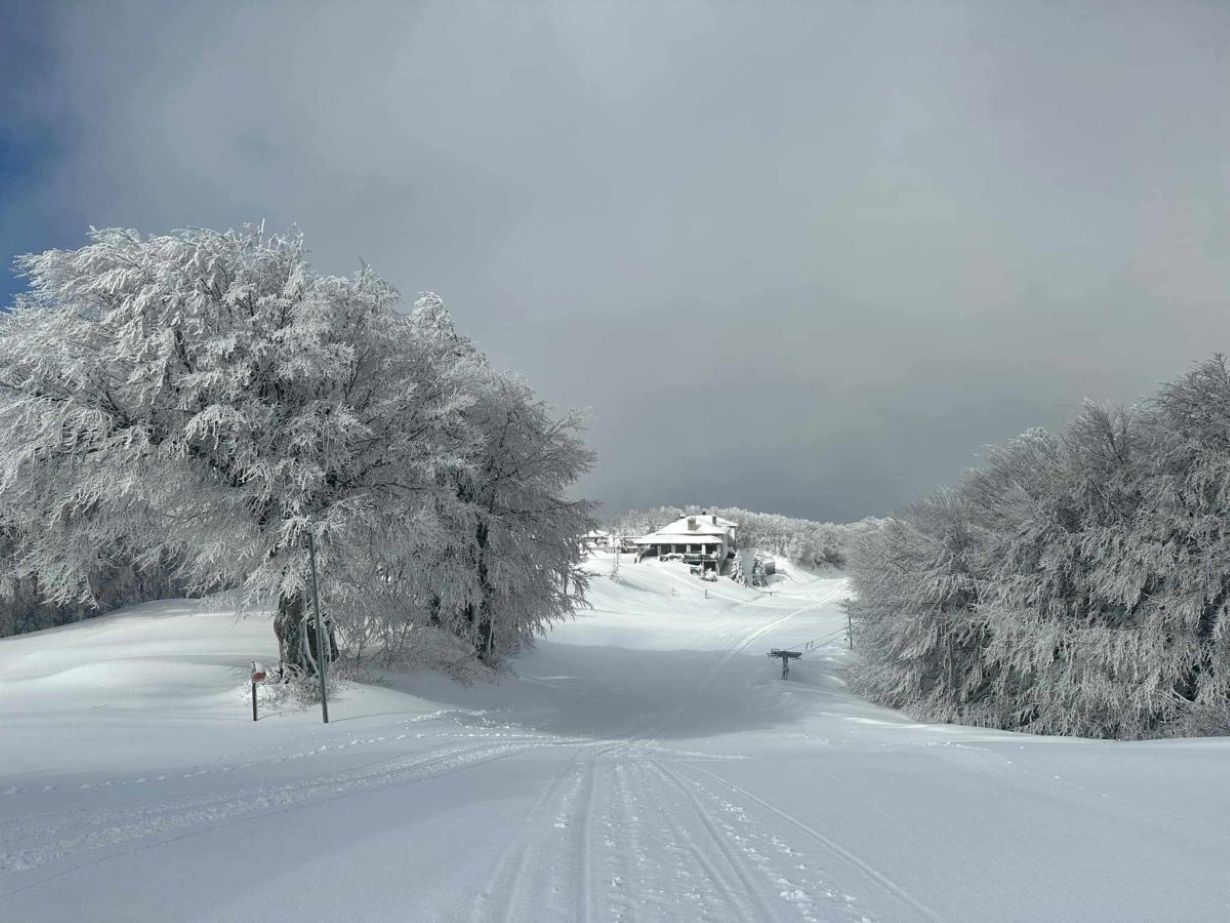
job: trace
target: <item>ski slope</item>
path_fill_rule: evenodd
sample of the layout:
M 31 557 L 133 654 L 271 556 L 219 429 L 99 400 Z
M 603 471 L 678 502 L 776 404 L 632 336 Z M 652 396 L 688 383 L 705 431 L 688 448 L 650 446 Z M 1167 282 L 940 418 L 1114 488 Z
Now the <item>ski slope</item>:
M 0 920 L 346 920 L 566 921 L 1225 920 L 1230 916 L 1230 740 L 1130 743 L 1045 738 L 918 723 L 848 694 L 842 681 L 845 579 L 787 571 L 769 594 L 695 580 L 681 565 L 626 562 L 612 580 L 610 558 L 594 558 L 593 608 L 514 660 L 515 676 L 467 689 L 437 675 L 388 678 L 389 685 L 349 686 L 331 705 L 332 724 L 322 726 L 317 711 L 271 710 L 253 725 L 245 696 L 248 662 L 277 656 L 267 619 L 243 620 L 186 602 L 152 603 L 77 625 L 0 641 Z M 767 649 L 830 638 L 795 664 L 784 682 Z

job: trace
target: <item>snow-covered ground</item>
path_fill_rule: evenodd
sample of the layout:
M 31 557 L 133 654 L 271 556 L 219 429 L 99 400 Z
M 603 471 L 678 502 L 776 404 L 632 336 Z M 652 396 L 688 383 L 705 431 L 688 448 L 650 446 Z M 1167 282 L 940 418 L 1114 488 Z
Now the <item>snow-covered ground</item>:
M 862 920 L 1224 920 L 1230 917 L 1230 740 L 1126 743 L 1030 737 L 919 723 L 857 699 L 841 683 L 844 579 L 790 572 L 767 594 L 695 580 L 682 566 L 629 562 L 610 580 L 610 558 L 598 557 L 590 611 L 514 661 L 515 677 L 467 689 L 434 674 L 404 679 L 398 687 L 350 686 L 333 703 L 328 727 L 316 712 L 274 711 L 252 724 L 244 685 L 250 659 L 274 660 L 274 641 L 266 619 L 241 620 L 188 603 L 148 604 L 79 625 L 0 641 L 0 920 Z M 831 636 L 781 680 L 767 649 Z

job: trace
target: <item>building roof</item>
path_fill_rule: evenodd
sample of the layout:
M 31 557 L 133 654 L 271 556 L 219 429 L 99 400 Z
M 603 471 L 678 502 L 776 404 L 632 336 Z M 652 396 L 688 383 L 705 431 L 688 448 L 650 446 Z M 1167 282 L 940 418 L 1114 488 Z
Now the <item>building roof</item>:
M 684 534 L 680 533 L 657 532 L 635 539 L 633 543 L 639 545 L 672 544 L 719 545 L 729 536 L 727 532 L 715 533 L 702 533 L 696 532 Z
M 687 542 L 695 544 L 718 544 L 724 539 L 730 537 L 736 523 L 711 514 L 696 514 L 691 516 L 686 516 L 654 532 L 635 540 L 635 544 L 683 543 Z
M 696 514 L 691 516 L 685 516 L 658 530 L 660 534 L 725 534 L 735 528 L 738 524 L 712 514 Z

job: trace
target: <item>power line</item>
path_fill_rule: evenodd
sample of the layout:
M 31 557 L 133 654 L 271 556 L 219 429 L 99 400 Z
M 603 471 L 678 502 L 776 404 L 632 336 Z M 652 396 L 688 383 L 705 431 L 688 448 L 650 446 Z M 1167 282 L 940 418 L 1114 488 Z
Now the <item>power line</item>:
M 838 640 L 846 634 L 846 629 L 842 628 L 815 639 L 784 646 L 784 648 L 789 648 L 794 649 L 802 647 L 804 652 L 809 652 L 822 645 L 834 641 Z

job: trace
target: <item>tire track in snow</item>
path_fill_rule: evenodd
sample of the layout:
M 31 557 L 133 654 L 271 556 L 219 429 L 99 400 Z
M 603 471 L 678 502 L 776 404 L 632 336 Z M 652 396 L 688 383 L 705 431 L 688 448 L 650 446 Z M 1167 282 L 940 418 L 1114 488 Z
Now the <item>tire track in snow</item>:
M 589 841 L 594 798 L 595 779 L 597 760 L 592 758 L 587 761 L 587 768 L 583 784 L 584 794 L 579 812 L 577 827 L 578 878 L 576 890 L 577 902 L 577 923 L 588 923 L 590 916 L 590 854 Z
M 6 819 L 0 831 L 0 852 L 5 842 L 33 835 L 50 836 L 66 830 L 76 830 L 84 825 L 128 817 L 136 817 L 174 805 L 188 805 L 229 798 L 230 794 L 222 793 L 214 796 L 184 796 L 172 802 L 128 808 L 102 808 L 86 805 L 58 811 L 30 813 Z M 358 743 L 369 744 L 407 740 L 411 735 L 403 733 L 344 743 L 327 744 L 269 760 L 204 767 L 196 766 L 133 779 L 111 780 L 81 784 L 80 789 L 112 790 L 145 782 L 179 781 L 257 767 L 267 767 L 286 762 L 349 749 Z M 393 766 L 400 761 L 413 761 L 460 745 L 448 744 L 414 752 L 406 757 L 383 758 L 373 763 L 343 771 L 362 773 L 379 766 Z M 482 735 L 484 745 L 497 738 L 510 742 L 554 743 L 553 739 L 540 734 L 498 734 Z M 311 784 L 313 776 L 283 785 L 290 787 Z M 439 734 L 436 739 L 451 739 L 457 735 Z M 471 740 L 477 735 L 464 735 L 464 739 Z M 276 782 L 262 788 L 276 788 Z M 416 739 L 427 735 L 417 734 Z
M 721 912 L 723 917 L 730 918 L 728 914 L 735 914 L 739 920 L 754 923 L 768 918 L 749 913 L 740 898 L 741 891 L 713 864 L 710 858 L 695 842 L 678 820 L 667 813 L 662 819 L 675 838 L 688 853 L 690 857 L 724 901 Z
M 844 586 L 838 585 L 822 596 L 811 601 L 806 605 L 789 611 L 777 618 L 755 628 L 743 635 L 721 653 L 706 675 L 703 685 L 707 686 L 729 662 L 742 653 L 756 641 L 774 629 L 795 618 L 829 603 L 848 592 Z
M 748 908 L 743 897 L 749 893 L 739 882 L 733 880 L 728 873 L 724 874 L 700 846 L 676 816 L 663 804 L 659 816 L 667 828 L 725 901 L 718 911 L 725 917 L 732 913 L 737 914 L 738 918 L 751 923 L 768 918 L 763 907 L 759 908 L 762 912 L 757 915 L 756 908 Z M 648 777 L 645 765 L 641 764 L 642 774 Z
M 792 610 L 777 618 L 748 632 L 721 654 L 707 676 L 707 680 L 711 680 L 725 665 L 770 631 L 802 614 L 815 609 L 829 602 L 842 592 L 839 586 L 824 597 L 816 600 L 805 606 Z
M 491 876 L 472 906 L 471 919 L 477 923 L 499 920 L 505 923 L 550 918 L 588 920 L 592 909 L 590 839 L 599 761 L 618 746 L 607 741 L 578 743 L 573 757 L 538 798 L 519 827 L 523 831 L 502 853 Z M 574 890 L 570 896 L 565 893 L 570 886 Z
M 675 799 L 665 799 L 669 793 L 640 759 L 620 759 L 611 765 L 615 784 L 605 842 L 612 865 L 609 912 L 615 923 L 625 921 L 732 920 L 754 923 L 761 918 L 745 907 L 739 884 L 706 854 L 673 811 Z
M 344 731 L 327 736 L 317 734 L 315 740 L 292 740 L 270 745 L 245 748 L 245 754 L 263 753 L 271 755 L 240 762 L 224 762 L 220 760 L 152 770 L 144 774 L 64 785 L 30 784 L 22 785 L 14 784 L 0 791 L 3 796 L 68 789 L 76 791 L 98 790 L 103 791 L 139 785 L 150 785 L 283 763 L 316 756 L 325 751 L 338 751 L 408 739 L 413 726 L 424 722 L 449 721 L 461 728 L 479 728 L 490 733 L 474 733 L 445 732 L 432 735 L 437 738 L 539 738 L 544 735 L 514 729 L 511 724 L 491 722 L 483 711 L 464 711 L 456 709 L 444 709 L 412 717 L 402 723 L 385 728 L 383 733 L 373 736 L 353 736 L 353 732 Z M 61 810 L 22 814 L 20 820 L 64 817 L 91 810 L 88 806 Z M 426 737 L 427 733 L 419 732 L 414 738 Z
M 52 861 L 75 855 L 129 844 L 195 827 L 208 829 L 228 823 L 307 806 L 374 789 L 428 779 L 454 773 L 542 747 L 568 745 L 564 743 L 540 742 L 447 746 L 408 757 L 380 761 L 364 766 L 290 783 L 251 787 L 217 795 L 120 810 L 93 811 L 75 818 L 71 831 L 53 831 L 53 838 L 29 845 L 29 828 L 14 836 L 7 828 L 0 837 L 0 873 L 28 871 Z M 39 883 L 35 882 L 1 893 L 0 897 Z M 137 848 L 156 845 L 160 839 Z
M 484 921 L 498 918 L 506 923 L 519 918 L 513 914 L 522 908 L 523 899 L 522 895 L 527 876 L 526 868 L 532 845 L 526 838 L 520 838 L 505 848 L 497 861 L 495 869 L 485 887 L 481 889 L 475 900 L 471 913 L 471 920 Z M 552 807 L 558 804 L 560 793 L 568 781 L 572 779 L 583 751 L 578 749 L 568 763 L 543 790 L 520 825 L 529 831 L 540 826 Z M 502 906 L 491 906 L 502 900 Z
M 646 856 L 642 854 L 637 830 L 645 824 L 628 795 L 624 767 L 634 767 L 643 778 L 640 793 L 678 791 L 705 834 L 708 850 L 698 843 L 671 808 L 680 798 L 661 799 L 657 810 L 650 812 L 712 887 L 722 901 L 716 918 L 726 920 L 733 911 L 746 921 L 779 918 L 764 898 L 766 885 L 780 886 L 791 884 L 781 874 L 757 887 L 755 873 L 724 839 L 704 807 L 679 779 L 654 761 L 652 751 L 669 753 L 671 749 L 661 746 L 661 735 L 687 712 L 695 698 L 711 685 L 725 666 L 763 636 L 804 613 L 811 612 L 845 593 L 840 584 L 822 596 L 751 629 L 720 651 L 711 667 L 691 686 L 692 696 L 660 722 L 649 721 L 642 732 L 615 745 L 614 775 L 621 803 L 623 828 L 632 834 L 632 867 L 637 873 L 648 872 Z M 772 894 L 787 901 L 779 910 L 800 912 L 803 919 L 816 919 L 805 912 L 808 898 L 796 887 Z M 652 908 L 626 904 L 627 894 L 614 893 L 611 908 L 617 921 L 625 911 L 634 919 L 643 919 Z M 668 894 L 668 888 L 653 887 L 658 883 L 640 874 L 638 892 Z M 617 873 L 610 882 L 616 892 L 625 884 Z M 700 891 L 692 895 L 697 902 L 707 899 Z M 692 876 L 684 869 L 676 868 L 676 876 Z M 578 900 L 589 891 L 578 891 Z M 615 842 L 608 837 L 608 849 Z M 837 898 L 830 889 L 827 896 Z M 848 914 L 851 908 L 841 905 Z M 672 914 L 662 919 L 677 918 Z M 782 845 L 792 855 L 798 855 Z
M 604 741 L 583 743 L 539 795 L 496 862 L 493 872 L 472 905 L 469 918 L 476 923 L 511 923 L 515 921 L 615 919 L 624 920 L 729 919 L 733 908 L 747 921 L 763 920 L 763 914 L 740 895 L 747 890 L 705 843 L 696 843 L 689 830 L 695 823 L 674 818 L 679 800 L 645 764 L 645 757 L 622 742 Z M 687 866 L 666 863 L 658 852 L 663 842 L 676 845 Z M 710 886 L 694 889 L 686 906 L 675 903 L 681 879 L 695 885 L 707 880 Z
M 644 889 L 640 887 L 640 880 L 646 861 L 643 851 L 641 834 L 642 822 L 626 780 L 627 762 L 620 761 L 613 764 L 614 792 L 611 801 L 611 811 L 605 823 L 607 834 L 604 842 L 612 858 L 612 869 L 611 882 L 613 916 L 617 923 L 622 923 L 627 906 L 628 883 L 633 882 L 637 885 L 630 892 L 635 895 L 643 893 Z M 617 845 L 623 845 L 623 852 L 613 852 Z
M 813 923 L 823 920 L 847 919 L 870 923 L 870 917 L 859 908 L 856 898 L 825 881 L 820 864 L 804 850 L 796 848 L 763 824 L 750 817 L 742 807 L 729 801 L 690 777 L 687 781 L 695 791 L 691 800 L 695 809 L 713 820 L 731 849 L 741 857 L 736 861 L 752 875 L 758 886 L 766 889 L 767 903 L 778 911 L 775 917 L 783 915 Z M 660 767 L 674 776 L 679 784 L 685 784 L 678 774 Z
M 678 777 L 654 760 L 650 759 L 645 764 L 654 770 L 660 778 L 683 794 L 686 801 L 692 808 L 702 827 L 708 833 L 708 838 L 734 873 L 742 887 L 742 893 L 755 903 L 753 919 L 765 920 L 772 919 L 774 915 L 763 894 L 743 862 L 736 854 L 724 837 L 720 834 L 706 810 L 696 797 Z
M 646 793 L 667 788 L 679 792 L 707 835 L 706 839 L 718 852 L 712 857 L 689 833 L 687 828 L 674 813 L 670 802 L 662 799 L 657 816 L 659 821 L 681 845 L 726 904 L 718 910 L 718 919 L 727 919 L 733 911 L 748 920 L 777 919 L 784 913 L 815 921 L 808 909 L 815 907 L 810 896 L 784 875 L 772 873 L 766 868 L 752 870 L 747 861 L 735 855 L 734 849 L 719 832 L 707 810 L 681 780 L 654 760 L 652 751 L 669 751 L 661 745 L 661 736 L 682 718 L 727 665 L 761 638 L 799 616 L 821 607 L 846 593 L 845 586 L 838 585 L 823 595 L 747 631 L 719 653 L 711 666 L 690 688 L 692 695 L 662 721 L 648 724 L 642 734 L 627 739 L 621 749 L 621 765 L 635 766 L 646 781 L 641 790 Z M 843 917 L 856 912 L 831 889 L 823 888 L 824 894 L 835 902 Z M 764 898 L 764 888 L 767 884 L 775 887 L 774 902 L 780 898 L 784 903 L 777 905 L 778 913 Z M 800 855 L 778 839 L 774 844 L 778 850 L 796 858 Z M 643 919 L 646 908 L 631 908 L 632 919 Z M 756 886 L 757 874 L 766 875 L 765 885 Z M 742 894 L 754 899 L 750 911 Z M 656 780 L 647 770 L 652 767 L 657 773 Z M 722 864 L 731 871 L 722 873 Z
M 687 712 L 698 694 L 709 688 L 720 672 L 733 660 L 764 635 L 797 617 L 820 607 L 843 595 L 846 589 L 839 585 L 821 597 L 800 608 L 791 610 L 771 621 L 756 627 L 741 636 L 721 652 L 703 678 L 691 685 L 692 701 L 685 700 L 679 707 L 650 730 L 630 740 L 632 746 L 638 747 L 657 740 Z
M 805 834 L 841 860 L 854 867 L 882 889 L 908 905 L 923 918 L 940 923 L 941 917 L 933 910 L 918 900 L 880 871 L 825 835 L 787 813 L 777 808 L 743 788 L 700 766 L 691 766 L 691 770 L 709 777 L 737 795 L 769 812 Z

